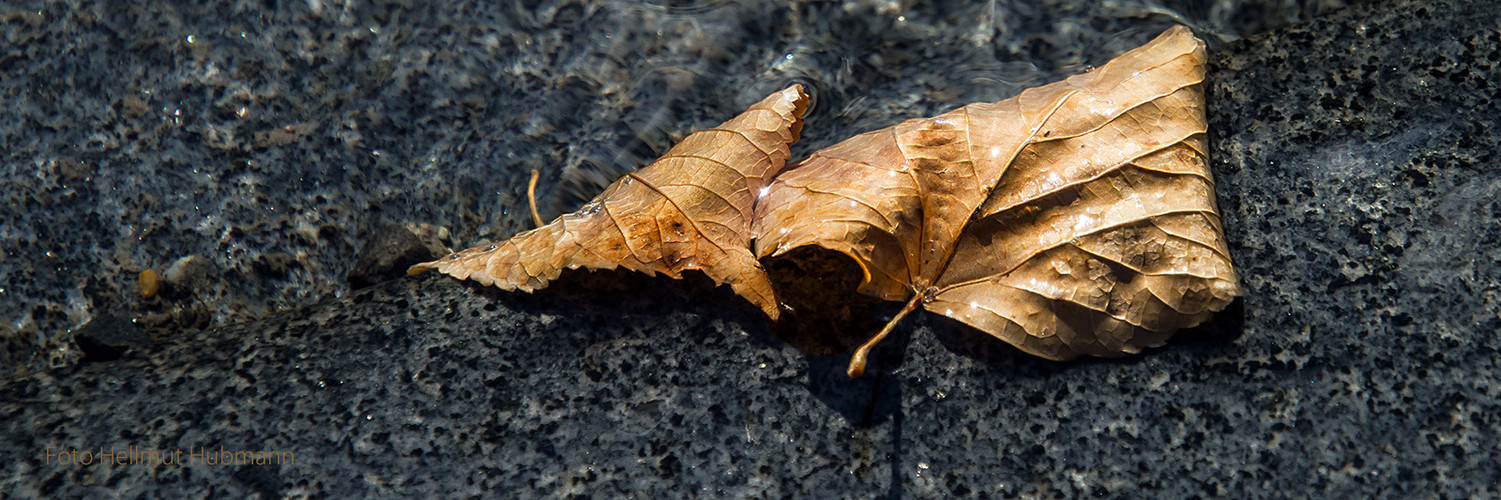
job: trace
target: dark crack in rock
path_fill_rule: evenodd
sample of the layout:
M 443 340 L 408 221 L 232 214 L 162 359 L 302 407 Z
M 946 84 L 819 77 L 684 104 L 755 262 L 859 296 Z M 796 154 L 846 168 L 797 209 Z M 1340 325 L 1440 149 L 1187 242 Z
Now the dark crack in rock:
M 352 288 L 359 289 L 390 279 L 405 276 L 408 268 L 413 265 L 434 260 L 437 254 L 418 236 L 400 224 L 389 223 L 383 225 L 370 236 L 346 278 L 349 282 Z

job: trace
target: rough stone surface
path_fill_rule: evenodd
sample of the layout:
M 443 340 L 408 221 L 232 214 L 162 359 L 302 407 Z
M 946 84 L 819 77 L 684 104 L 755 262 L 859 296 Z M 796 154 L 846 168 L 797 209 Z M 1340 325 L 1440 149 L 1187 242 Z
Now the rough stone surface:
M 1496 79 L 1501 58 L 1501 12 L 1483 2 L 1381 2 L 1214 48 L 1209 91 L 1214 165 L 1227 234 L 1248 295 L 1209 323 L 1139 357 L 1059 363 L 1037 360 L 943 318 L 918 314 L 878 351 L 867 377 L 852 382 L 841 375 L 846 356 L 810 356 L 775 339 L 751 307 L 700 280 L 673 282 L 620 273 L 576 273 L 538 295 L 508 293 L 435 276 L 393 281 L 255 321 L 176 335 L 107 359 L 0 381 L 0 490 L 16 496 L 359 495 L 667 496 L 922 497 L 972 496 L 1081 497 L 1480 497 L 1501 495 L 1501 420 L 1501 314 L 1501 180 Z M 277 465 L 60 465 L 47 448 L 127 451 L 131 447 L 162 450 L 292 451 L 296 462 Z M 942 105 L 931 96 L 898 101 L 893 83 L 871 128 Z M 817 144 L 848 131 L 833 126 Z
M 347 272 L 382 223 L 448 226 L 461 246 L 501 239 L 530 226 L 524 188 L 530 169 L 542 171 L 539 200 L 546 216 L 570 211 L 622 172 L 643 165 L 692 130 L 718 123 L 791 82 L 804 82 L 819 100 L 808 119 L 820 132 L 798 147 L 804 153 L 871 126 L 979 100 L 994 100 L 1099 63 L 1176 23 L 1190 23 L 1211 39 L 1231 39 L 1315 14 L 1346 0 L 1094 1 L 988 2 L 784 2 L 531 0 L 519 2 L 300 1 L 106 2 L 31 0 L 0 4 L 0 206 L 8 207 L 0 224 L 0 375 L 68 365 L 82 357 L 70 331 L 101 314 L 129 317 L 154 335 L 263 317 L 268 313 L 348 293 Z M 161 270 L 184 257 L 203 259 L 215 278 L 158 301 L 138 301 L 132 281 L 143 269 Z

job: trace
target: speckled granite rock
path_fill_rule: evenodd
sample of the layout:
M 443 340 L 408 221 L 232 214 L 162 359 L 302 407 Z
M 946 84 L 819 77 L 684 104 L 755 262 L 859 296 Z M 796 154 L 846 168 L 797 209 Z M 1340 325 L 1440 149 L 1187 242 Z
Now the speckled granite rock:
M 459 246 L 500 238 L 528 226 L 523 186 L 530 169 L 542 171 L 542 206 L 555 214 L 624 171 L 641 165 L 696 128 L 713 125 L 794 80 L 809 85 L 818 101 L 809 116 L 820 132 L 799 148 L 805 153 L 859 129 L 976 100 L 994 100 L 1100 62 L 1178 22 L 1190 23 L 1212 38 L 1232 38 L 1308 16 L 1345 0 L 1253 0 L 1182 3 L 1175 12 L 1153 0 L 1002 2 L 721 2 L 717 1 L 331 2 L 326 1 L 100 2 L 33 0 L 0 4 L 0 206 L 8 207 L 0 227 L 0 376 L 73 364 L 83 356 L 70 332 L 98 316 L 128 317 L 152 336 L 249 319 L 345 293 L 359 251 L 385 223 L 449 226 Z M 134 277 L 145 268 L 160 271 L 186 257 L 211 269 L 210 279 L 153 301 L 136 298 Z
M 1501 12 L 1479 2 L 1383 2 L 1215 49 L 1210 94 L 1215 166 L 1229 238 L 1248 296 L 1207 326 L 1180 335 L 1170 346 L 1128 359 L 1054 363 L 1033 359 L 942 318 L 922 314 L 879 351 L 868 378 L 844 380 L 843 358 L 810 356 L 776 341 L 748 305 L 699 281 L 665 282 L 632 275 L 577 275 L 536 296 L 500 292 L 434 276 L 392 282 L 259 321 L 173 337 L 113 359 L 0 382 L 0 489 L 23 497 L 112 491 L 122 494 L 434 494 L 849 497 L 896 496 L 1346 497 L 1481 496 L 1501 494 L 1500 420 L 1501 336 L 1501 177 L 1495 82 L 1501 60 Z M 46 463 L 46 447 L 126 450 L 126 448 L 292 451 L 296 462 L 279 465 L 64 465 Z

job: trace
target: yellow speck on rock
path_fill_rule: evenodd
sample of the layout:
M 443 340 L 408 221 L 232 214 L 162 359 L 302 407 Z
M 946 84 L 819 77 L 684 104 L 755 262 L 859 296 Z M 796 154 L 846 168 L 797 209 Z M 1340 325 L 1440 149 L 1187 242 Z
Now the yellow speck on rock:
M 152 299 L 158 293 L 160 285 L 160 277 L 158 273 L 151 269 L 147 269 L 140 272 L 138 276 L 138 290 L 142 299 L 147 300 Z

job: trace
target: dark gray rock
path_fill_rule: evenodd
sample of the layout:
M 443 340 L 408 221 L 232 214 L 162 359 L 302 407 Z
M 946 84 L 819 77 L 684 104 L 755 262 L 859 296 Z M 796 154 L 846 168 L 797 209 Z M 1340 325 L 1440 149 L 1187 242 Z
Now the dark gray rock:
M 96 362 L 111 361 L 125 356 L 130 349 L 143 347 L 151 343 L 150 337 L 136 327 L 130 319 L 111 315 L 100 315 L 74 332 L 75 340 L 84 354 L 83 362 Z
M 1501 346 L 1501 176 L 1495 82 L 1501 62 L 1501 13 L 1485 2 L 1385 2 L 1216 48 L 1209 91 L 1214 165 L 1227 234 L 1248 295 L 1202 327 L 1182 333 L 1169 346 L 1127 359 L 1055 363 L 1034 359 L 946 319 L 918 314 L 878 351 L 867 377 L 851 381 L 841 375 L 846 357 L 812 357 L 773 338 L 753 307 L 699 279 L 675 282 L 622 273 L 574 273 L 538 295 L 510 293 L 432 275 L 390 282 L 258 321 L 179 335 L 110 361 L 84 363 L 0 383 L 0 489 L 16 496 L 121 495 L 297 495 L 708 496 L 868 497 L 872 496 L 1385 497 L 1499 495 Z M 135 450 L 290 451 L 281 464 L 61 465 L 47 450 Z M 900 115 L 925 113 L 927 104 L 882 99 Z

